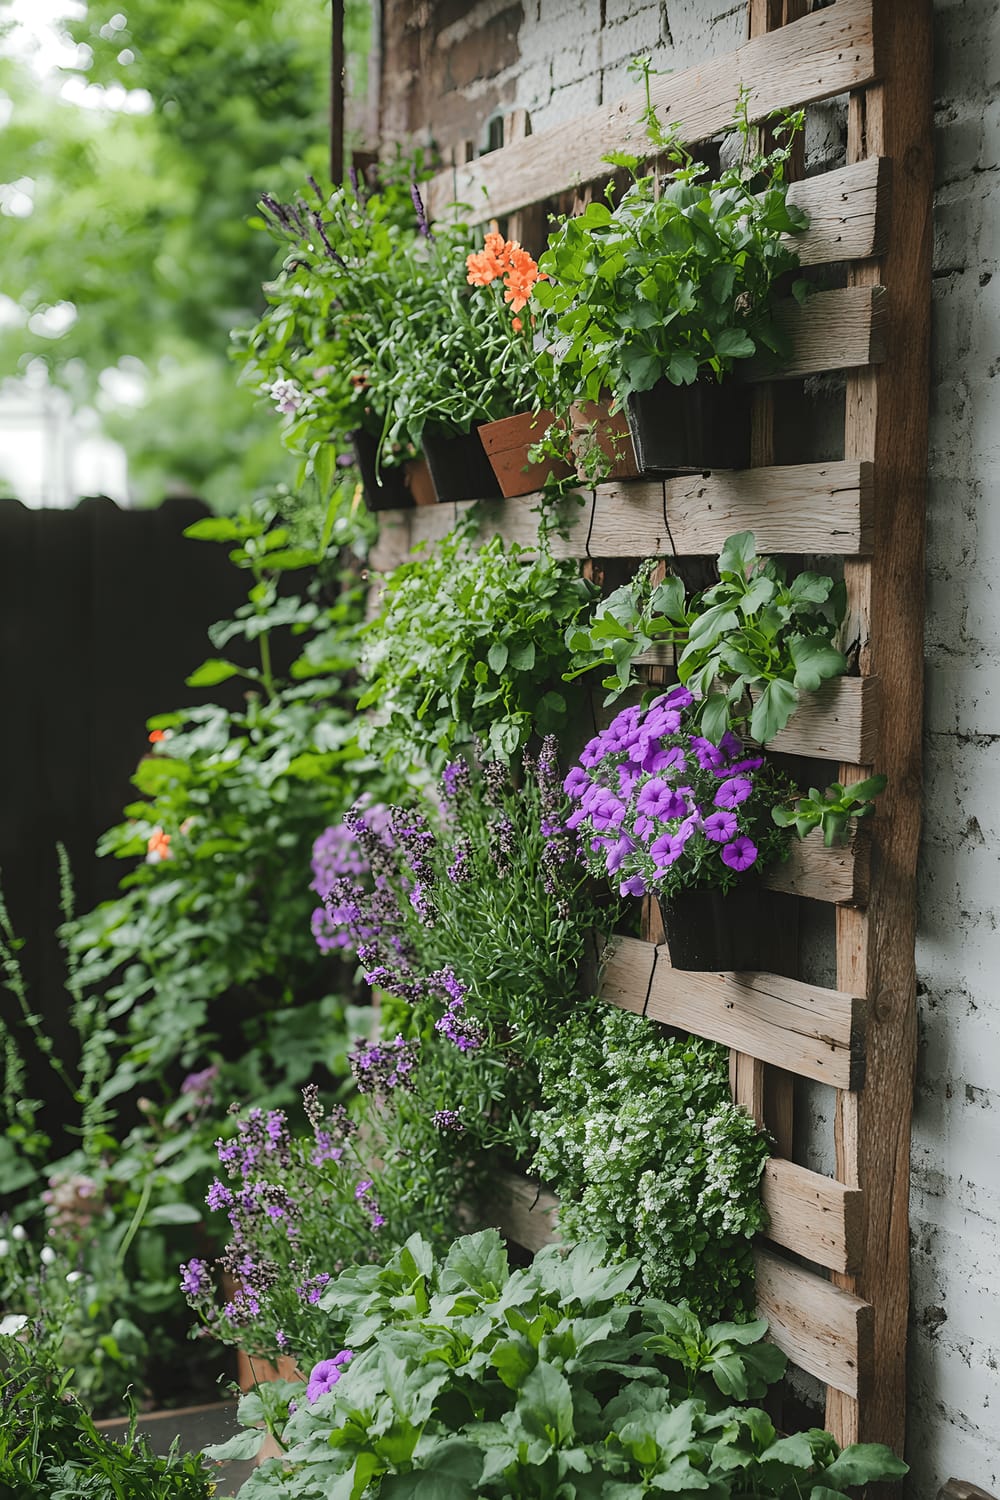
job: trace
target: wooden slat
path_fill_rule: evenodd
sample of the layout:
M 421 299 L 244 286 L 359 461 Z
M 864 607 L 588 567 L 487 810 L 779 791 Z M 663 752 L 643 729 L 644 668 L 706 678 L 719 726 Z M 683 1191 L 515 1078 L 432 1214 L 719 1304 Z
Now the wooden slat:
M 759 1307 L 772 1324 L 771 1337 L 798 1364 L 837 1388 L 849 1392 L 856 1386 L 857 1361 L 870 1318 L 870 1308 L 858 1299 L 833 1287 L 830 1283 L 759 1248 L 756 1252 Z M 771 1161 L 766 1165 L 762 1193 L 775 1227 L 788 1238 L 778 1241 L 786 1245 L 797 1229 L 800 1243 L 788 1246 L 822 1262 L 823 1255 L 836 1260 L 854 1252 L 857 1195 L 786 1161 Z M 504 1173 L 499 1176 L 497 1193 L 484 1217 L 517 1244 L 533 1252 L 559 1239 L 557 1220 L 558 1199 L 537 1183 L 516 1173 Z M 827 1373 L 817 1362 L 826 1357 L 828 1341 L 836 1345 Z M 821 1320 L 810 1333 L 809 1318 Z
M 842 677 L 823 684 L 817 692 L 801 694 L 798 708 L 787 726 L 768 743 L 768 751 L 841 761 L 871 762 L 877 744 L 880 724 L 879 684 L 876 678 Z M 849 745 L 851 754 L 842 753 Z
M 787 726 L 767 745 L 769 751 L 824 760 L 865 762 L 873 759 L 880 723 L 878 679 L 842 677 L 823 684 L 815 694 L 803 692 L 798 708 Z M 593 717 L 597 728 L 605 728 L 621 709 L 640 700 L 643 689 L 631 689 L 612 704 L 604 706 L 604 690 L 596 689 L 594 694 Z M 636 659 L 637 663 L 655 662 L 669 666 L 672 647 L 656 645 Z
M 773 1158 L 766 1163 L 762 1184 L 762 1198 L 770 1220 L 766 1238 L 826 1268 L 841 1272 L 858 1268 L 861 1259 L 864 1234 L 863 1213 L 863 1195 L 858 1191 L 782 1158 Z
M 885 288 L 877 286 L 857 286 L 814 293 L 801 305 L 793 299 L 777 303 L 774 310 L 774 320 L 789 342 L 789 357 L 777 369 L 754 358 L 739 370 L 739 377 L 750 381 L 801 378 L 808 375 L 878 363 L 885 358 L 885 332 L 888 304 Z
M 879 253 L 887 232 L 890 186 L 890 164 L 884 159 L 874 157 L 791 185 L 787 198 L 809 215 L 809 226 L 804 233 L 787 237 L 787 242 L 796 252 L 802 266 L 865 258 Z
M 804 1077 L 811 1078 L 839 1089 L 857 1089 L 863 1080 L 864 1003 L 851 995 L 771 974 L 678 970 L 657 959 L 658 948 L 638 939 L 620 938 L 604 971 L 600 996 L 609 1003 L 720 1043 Z
M 831 903 L 863 906 L 867 903 L 870 879 L 869 841 L 863 828 L 852 835 L 847 845 L 824 848 L 818 829 L 802 841 L 792 840 L 788 858 L 781 863 L 772 865 L 761 874 L 761 882 L 766 889 Z
M 758 1308 L 770 1325 L 770 1337 L 796 1365 L 835 1389 L 854 1397 L 871 1368 L 873 1313 L 870 1305 L 818 1276 L 764 1250 L 755 1251 Z
M 516 1243 L 534 1253 L 558 1238 L 557 1217 L 558 1201 L 554 1194 L 527 1177 L 506 1171 L 498 1175 L 496 1195 L 490 1205 L 486 1216 L 488 1221 Z
M 862 555 L 869 549 L 872 521 L 871 467 L 865 463 L 830 462 L 742 470 L 719 470 L 708 474 L 661 480 L 616 481 L 603 484 L 566 503 L 567 536 L 552 535 L 552 551 L 560 557 L 635 558 L 664 555 L 695 556 L 717 553 L 730 534 L 753 529 L 760 554 L 809 552 L 835 556 Z M 371 567 L 384 572 L 401 561 L 410 545 L 442 540 L 471 502 L 381 514 L 379 547 L 372 554 Z M 483 539 L 498 534 L 529 549 L 537 544 L 539 494 L 498 502 L 480 502 Z
M 651 81 L 651 99 L 663 123 L 679 123 L 686 142 L 702 141 L 728 128 L 734 117 L 741 85 L 747 92 L 749 116 L 755 120 L 867 84 L 875 75 L 871 0 L 837 0 L 836 4 L 769 35 L 757 38 L 730 53 L 679 73 L 657 75 Z M 478 218 L 499 217 L 608 174 L 603 158 L 608 151 L 632 151 L 644 157 L 650 150 L 641 117 L 645 106 L 644 90 L 636 89 L 617 102 L 506 147 L 465 166 L 442 172 L 428 185 L 426 197 L 432 217 L 439 217 L 453 200 L 472 206 Z

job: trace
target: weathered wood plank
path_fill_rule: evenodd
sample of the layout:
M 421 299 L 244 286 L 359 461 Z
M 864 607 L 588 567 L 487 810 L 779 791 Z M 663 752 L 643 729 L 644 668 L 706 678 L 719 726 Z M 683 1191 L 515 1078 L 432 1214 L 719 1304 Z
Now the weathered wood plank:
M 787 237 L 787 242 L 796 252 L 802 266 L 866 258 L 880 252 L 887 230 L 891 174 L 889 161 L 874 157 L 792 184 L 787 198 L 809 214 L 809 226 L 803 234 Z
M 798 707 L 789 723 L 767 746 L 770 751 L 841 761 L 869 762 L 873 758 L 880 728 L 880 704 L 878 678 L 841 677 L 823 684 L 816 693 L 802 693 Z M 851 746 L 850 754 L 842 753 Z
M 838 1177 L 864 1190 L 867 1207 L 865 1264 L 851 1286 L 875 1308 L 874 1361 L 870 1382 L 857 1404 L 829 1393 L 826 1421 L 840 1442 L 885 1442 L 901 1451 L 906 1429 L 906 1350 L 909 1297 L 909 1196 L 910 1128 L 917 1035 L 915 959 L 916 885 L 921 819 L 921 710 L 923 682 L 924 545 L 933 205 L 932 68 L 933 8 L 929 0 L 878 0 L 879 43 L 883 81 L 871 93 L 851 95 L 848 113 L 848 161 L 879 153 L 893 160 L 896 190 L 884 260 L 851 269 L 850 280 L 862 285 L 882 279 L 892 287 L 891 322 L 892 360 L 881 369 L 851 375 L 846 388 L 845 454 L 875 460 L 879 491 L 872 566 L 852 564 L 845 570 L 850 613 L 859 630 L 862 670 L 877 672 L 883 683 L 883 729 L 874 767 L 891 777 L 876 818 L 876 851 L 870 913 L 837 913 L 837 982 L 862 985 L 874 999 L 869 1089 L 839 1098 L 835 1119 Z M 842 779 L 870 769 L 845 765 Z
M 810 1171 L 788 1160 L 777 1157 L 766 1162 L 762 1185 L 762 1198 L 770 1220 L 766 1235 L 768 1239 L 822 1266 L 840 1272 L 856 1269 L 861 1260 L 864 1234 L 862 1193 L 832 1179 Z
M 612 481 L 580 494 L 581 503 L 566 503 L 566 536 L 552 535 L 555 556 L 611 558 L 669 555 L 694 556 L 718 552 L 729 535 L 741 530 L 754 530 L 760 554 L 805 552 L 843 556 L 864 554 L 870 546 L 873 496 L 870 465 L 863 463 L 828 462 L 708 473 L 665 480 Z M 370 560 L 373 569 L 385 572 L 402 560 L 411 545 L 440 541 L 474 501 L 380 514 L 380 541 Z M 537 545 L 539 494 L 498 502 L 480 502 L 484 539 L 497 534 L 528 548 Z
M 677 122 L 687 143 L 704 140 L 726 129 L 733 120 L 741 86 L 746 90 L 749 115 L 754 120 L 865 85 L 875 76 L 871 0 L 837 0 L 836 4 L 769 35 L 758 37 L 728 54 L 679 73 L 659 75 L 651 80 L 652 101 L 664 123 Z M 650 149 L 641 117 L 646 102 L 643 90 L 638 88 L 614 103 L 440 174 L 427 185 L 426 198 L 432 218 L 440 216 L 453 201 L 471 205 L 478 218 L 499 217 L 607 174 L 605 153 L 625 150 L 645 157 Z
M 867 903 L 870 880 L 870 841 L 864 828 L 854 833 L 846 845 L 824 848 L 818 829 L 802 841 L 791 841 L 788 858 L 762 872 L 761 883 L 769 890 L 806 897 L 815 900 L 863 907 Z
M 863 1080 L 864 1002 L 851 995 L 771 974 L 687 971 L 670 968 L 663 950 L 638 939 L 619 938 L 603 974 L 601 998 L 618 1007 L 681 1028 L 787 1070 L 841 1089 L 857 1089 Z
M 752 358 L 739 370 L 739 377 L 750 381 L 796 379 L 812 374 L 876 364 L 885 358 L 885 331 L 888 309 L 888 299 L 884 286 L 854 286 L 811 294 L 803 305 L 791 300 L 776 303 L 773 319 L 788 341 L 789 356 L 779 369 Z
M 758 1305 L 771 1324 L 771 1337 L 795 1363 L 839 1390 L 856 1391 L 858 1360 L 866 1358 L 871 1309 L 861 1300 L 839 1290 L 815 1274 L 792 1265 L 760 1247 L 756 1252 Z M 843 1225 L 853 1215 L 843 1207 L 856 1198 L 844 1189 L 838 1202 L 838 1185 L 820 1177 L 814 1184 L 815 1175 L 784 1161 L 768 1162 L 763 1189 L 765 1203 L 773 1204 L 790 1236 L 797 1224 L 802 1238 L 794 1247 L 804 1254 L 839 1256 L 837 1242 L 855 1234 L 854 1228 L 823 1229 L 818 1222 L 823 1211 Z M 502 1173 L 498 1180 L 498 1192 L 482 1217 L 516 1243 L 534 1252 L 558 1239 L 558 1199 L 539 1184 L 516 1173 Z M 825 1210 L 810 1207 L 810 1198 L 824 1202 Z
M 803 694 L 798 708 L 787 726 L 767 745 L 770 751 L 841 762 L 849 760 L 863 763 L 872 760 L 877 743 L 880 719 L 878 679 L 843 677 L 823 684 L 815 694 Z M 612 704 L 604 706 L 604 690 L 595 689 L 592 715 L 598 728 L 605 728 L 621 709 L 640 700 L 643 691 L 630 689 Z M 636 659 L 639 664 L 671 665 L 673 647 L 656 644 Z
M 832 1285 L 829 1281 L 784 1260 L 764 1249 L 755 1251 L 758 1308 L 770 1325 L 770 1337 L 796 1365 L 835 1389 L 854 1397 L 871 1372 L 873 1313 L 870 1304 Z

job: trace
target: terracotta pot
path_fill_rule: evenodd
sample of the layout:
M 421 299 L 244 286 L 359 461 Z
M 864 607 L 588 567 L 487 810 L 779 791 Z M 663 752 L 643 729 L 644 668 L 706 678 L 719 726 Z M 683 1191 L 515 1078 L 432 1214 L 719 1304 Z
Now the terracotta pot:
M 526 412 L 479 427 L 479 435 L 504 497 L 508 498 L 528 494 L 541 489 L 548 479 L 561 480 L 572 476 L 573 470 L 568 464 L 551 459 L 532 464 L 528 458 L 528 449 L 542 438 L 547 428 L 556 420 L 553 412 L 544 411 L 536 414 Z
M 690 385 L 676 386 L 661 378 L 650 390 L 628 395 L 626 402 L 627 418 L 639 472 L 662 475 L 699 472 L 711 469 L 747 467 L 750 456 L 750 389 L 734 381 L 699 380 Z
M 602 473 L 589 482 L 599 482 L 606 479 L 623 479 L 639 477 L 627 418 L 624 412 L 610 414 L 610 398 L 606 401 L 575 404 L 570 408 L 571 442 L 576 462 L 577 477 L 582 481 L 588 482 L 588 471 L 593 475 L 594 465 L 588 459 L 593 459 L 595 446 L 600 452 Z
M 358 429 L 351 434 L 357 466 L 361 476 L 363 494 L 366 506 L 371 511 L 413 507 L 414 500 L 407 486 L 403 467 L 378 466 L 378 439 L 362 429 Z
M 262 1357 L 248 1355 L 242 1348 L 236 1348 L 237 1366 L 237 1382 L 242 1393 L 247 1394 L 256 1385 L 279 1379 L 286 1380 L 301 1380 L 303 1376 L 294 1358 L 283 1356 L 279 1357 L 277 1367 Z
M 499 485 L 478 435 L 477 428 L 473 428 L 469 433 L 452 435 L 426 430 L 423 437 L 424 453 L 439 501 L 443 503 L 467 500 L 502 498 Z
M 728 892 L 695 889 L 681 892 L 667 902 L 656 898 L 672 968 L 691 971 L 769 971 L 768 956 L 777 943 L 773 903 L 756 881 L 750 880 L 743 884 L 737 884 Z
M 407 462 L 403 466 L 406 483 L 413 501 L 417 506 L 436 505 L 438 501 L 431 474 L 425 459 L 421 457 Z

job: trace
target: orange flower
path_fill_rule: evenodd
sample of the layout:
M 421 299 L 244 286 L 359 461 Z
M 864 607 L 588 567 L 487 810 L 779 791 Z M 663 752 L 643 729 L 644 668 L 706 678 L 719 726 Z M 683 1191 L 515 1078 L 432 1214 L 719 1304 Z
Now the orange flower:
M 486 286 L 505 273 L 508 244 L 498 232 L 492 232 L 486 235 L 482 252 L 470 254 L 466 261 L 469 284 Z
M 515 332 L 521 332 L 523 328 L 523 323 L 520 317 L 515 316 L 512 320 L 512 327 Z
M 166 732 L 160 729 L 157 729 L 150 732 L 148 736 L 149 743 L 154 744 L 166 740 Z
M 171 836 L 165 833 L 161 827 L 156 826 L 147 842 L 147 861 L 154 862 L 172 857 L 170 848 Z

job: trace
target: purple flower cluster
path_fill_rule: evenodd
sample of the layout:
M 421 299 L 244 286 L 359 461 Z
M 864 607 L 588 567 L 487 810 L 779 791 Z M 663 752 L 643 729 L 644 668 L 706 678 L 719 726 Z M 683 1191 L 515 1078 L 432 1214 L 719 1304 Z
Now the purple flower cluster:
M 691 884 L 727 887 L 736 875 L 756 865 L 760 851 L 757 832 L 776 799 L 761 756 L 748 756 L 740 739 L 728 731 L 718 745 L 686 729 L 687 711 L 695 701 L 688 689 L 678 686 L 643 710 L 633 706 L 620 712 L 609 727 L 588 742 L 562 786 L 576 806 L 563 826 L 576 832 L 582 857 L 593 871 L 611 877 L 622 896 L 641 896 L 651 890 L 668 896 Z
M 372 1229 L 379 1229 L 387 1222 L 380 1210 L 378 1202 L 373 1190 L 374 1185 L 371 1179 L 364 1179 L 356 1185 L 354 1196 L 356 1200 L 368 1215 Z
M 306 1395 L 308 1403 L 313 1403 L 333 1389 L 353 1358 L 353 1352 L 345 1348 L 331 1358 L 319 1362 L 312 1368 L 307 1385 Z
M 435 1028 L 462 1053 L 478 1049 L 484 1040 L 482 1028 L 478 1022 L 464 1015 L 467 990 L 449 965 L 430 977 L 441 995 L 448 999 L 444 1014 L 435 1022 Z
M 380 804 L 368 805 L 362 802 L 355 805 L 341 823 L 328 827 L 314 842 L 312 854 L 313 880 L 310 887 L 321 897 L 323 905 L 313 911 L 310 930 L 322 952 L 353 948 L 377 935 L 378 928 L 364 911 L 372 884 L 384 892 L 387 861 L 391 860 L 392 838 L 389 826 L 389 809 Z
M 414 1086 L 414 1071 L 418 1061 L 420 1046 L 419 1040 L 405 1041 L 400 1033 L 392 1042 L 370 1044 L 359 1040 L 349 1058 L 350 1066 L 359 1093 L 377 1095 L 385 1098 L 397 1088 L 412 1090 Z
M 180 1094 L 186 1098 L 188 1104 L 187 1119 L 193 1122 L 208 1112 L 214 1103 L 214 1087 L 219 1076 L 219 1069 L 217 1065 L 211 1065 L 201 1070 L 187 1075 L 180 1085 Z

